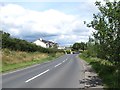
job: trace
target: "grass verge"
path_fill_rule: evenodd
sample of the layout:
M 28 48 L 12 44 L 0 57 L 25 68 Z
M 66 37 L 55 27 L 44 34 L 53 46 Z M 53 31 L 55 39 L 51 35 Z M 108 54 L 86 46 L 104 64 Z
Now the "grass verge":
M 90 64 L 92 67 L 100 77 L 102 79 L 105 86 L 105 90 L 106 88 L 107 90 L 112 88 L 112 90 L 114 90 L 115 87 L 115 90 L 120 89 L 120 66 L 119 68 L 120 64 L 120 63 L 116 65 L 114 63 L 107 60 L 103 60 L 98 58 L 89 57 L 85 57 L 84 54 L 80 54 L 80 58 L 81 58 Z
M 24 68 L 28 66 L 31 66 L 32 65 L 41 63 L 53 60 L 63 54 L 61 53 L 49 54 L 37 52 L 31 52 L 27 53 L 29 52 L 16 51 L 12 51 L 8 49 L 3 49 L 2 52 L 2 67 L 1 65 L 0 69 L 2 73 L 15 70 L 20 68 Z

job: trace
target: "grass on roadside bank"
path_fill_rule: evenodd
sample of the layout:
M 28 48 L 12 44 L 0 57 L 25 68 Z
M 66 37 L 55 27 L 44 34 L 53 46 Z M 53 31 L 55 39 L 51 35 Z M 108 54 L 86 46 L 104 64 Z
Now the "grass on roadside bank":
M 53 60 L 63 54 L 61 53 L 51 54 L 36 52 L 28 52 L 16 51 L 12 51 L 8 49 L 3 49 L 2 52 L 2 66 L 0 68 L 1 71 L 4 72 L 11 71 L 19 68 L 23 68 L 28 66 L 40 63 L 45 62 L 52 60 Z
M 92 65 L 93 68 L 103 81 L 104 84 L 106 89 L 107 89 L 113 88 L 111 89 L 115 88 L 120 88 L 120 63 L 117 65 L 114 64 L 114 63 L 107 60 L 103 60 L 98 58 L 89 57 L 85 57 L 84 54 L 85 53 L 81 54 L 80 53 L 80 58 L 81 58 L 87 62 L 91 65 Z

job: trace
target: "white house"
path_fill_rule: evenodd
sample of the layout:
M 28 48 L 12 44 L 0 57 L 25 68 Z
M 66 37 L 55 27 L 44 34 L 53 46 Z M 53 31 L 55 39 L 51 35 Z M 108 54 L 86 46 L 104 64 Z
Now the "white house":
M 58 49 L 65 49 L 65 47 L 63 46 L 59 46 Z
M 41 38 L 33 42 L 34 43 L 39 46 L 46 48 L 53 48 L 58 46 L 57 43 L 51 42 L 53 41 L 48 41 L 44 40 Z

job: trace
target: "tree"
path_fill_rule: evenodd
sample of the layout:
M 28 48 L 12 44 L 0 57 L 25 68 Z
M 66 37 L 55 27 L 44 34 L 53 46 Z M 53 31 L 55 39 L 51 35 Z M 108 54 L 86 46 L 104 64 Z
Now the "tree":
M 83 42 L 79 43 L 74 43 L 72 47 L 72 49 L 76 51 L 83 50 L 84 51 L 86 49 L 87 45 Z
M 26 41 L 27 40 L 23 40 L 16 38 L 11 37 L 10 34 L 2 31 L 0 31 L 0 34 L 2 34 L 2 48 L 7 48 L 11 50 L 17 50 L 22 51 L 33 52 L 37 51 L 45 53 L 54 53 L 59 52 L 56 48 L 53 48 L 49 49 L 41 47 Z M 61 52 L 63 51 L 59 51 Z
M 87 47 L 87 45 L 83 42 L 81 42 L 80 45 L 80 49 L 84 51 Z
M 72 50 L 78 51 L 80 48 L 80 43 L 74 43 L 72 47 L 74 49 Z
M 95 5 L 99 7 L 98 8 L 100 12 L 101 13 L 95 14 L 93 14 L 93 22 L 92 20 L 90 24 L 87 24 L 88 27 L 91 27 L 95 29 L 97 31 L 93 33 L 94 38 L 94 42 L 97 47 L 97 56 L 100 58 L 111 60 L 117 61 L 120 60 L 120 1 L 116 2 L 117 1 L 111 2 L 107 1 L 106 0 L 105 5 L 101 4 L 101 2 L 96 2 Z

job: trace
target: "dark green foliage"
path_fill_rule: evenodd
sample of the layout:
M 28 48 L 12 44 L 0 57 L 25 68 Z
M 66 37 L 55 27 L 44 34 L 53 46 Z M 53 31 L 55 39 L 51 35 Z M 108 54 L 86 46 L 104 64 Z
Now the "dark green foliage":
M 98 58 L 106 59 L 112 61 L 119 61 L 120 59 L 120 1 L 116 2 L 117 1 L 111 2 L 107 1 L 106 0 L 105 5 L 101 4 L 101 2 L 97 2 L 95 3 L 98 8 L 100 12 L 101 13 L 95 14 L 93 14 L 93 22 L 92 20 L 90 24 L 87 24 L 88 27 L 91 27 L 95 29 L 97 31 L 93 33 L 94 38 L 93 41 L 89 42 L 90 47 L 94 47 L 91 49 L 95 51 L 94 52 Z
M 116 2 L 117 1 L 112 2 L 106 1 L 105 4 L 101 4 L 101 2 L 97 2 L 95 3 L 98 8 L 100 12 L 97 14 L 93 14 L 93 22 L 92 20 L 90 24 L 87 24 L 88 27 L 91 27 L 95 29 L 95 32 L 93 34 L 93 38 L 89 38 L 89 42 L 87 44 L 87 50 L 81 54 L 84 58 L 82 58 L 89 62 L 99 75 L 102 79 L 105 84 L 109 87 L 108 89 L 110 88 L 114 88 L 112 90 L 120 87 L 120 52 L 120 1 Z M 93 57 L 99 57 L 95 59 Z
M 70 50 L 66 50 L 67 55 L 68 54 L 71 54 L 71 51 Z
M 80 53 L 80 58 L 81 58 L 88 62 L 97 73 L 100 77 L 102 80 L 104 84 L 106 89 L 104 90 L 111 90 L 109 89 L 113 90 L 117 90 L 117 87 L 119 90 L 120 86 L 119 88 L 120 84 L 120 63 L 119 63 L 116 65 L 114 65 L 112 61 L 111 63 L 110 61 L 97 58 L 90 57 L 86 57 L 86 53 L 84 51 L 81 55 Z
M 63 51 L 55 49 L 47 49 L 36 45 L 32 43 L 28 42 L 24 40 L 19 39 L 10 37 L 10 34 L 5 32 L 1 31 L 2 35 L 2 48 L 8 48 L 12 50 L 25 51 L 29 52 L 33 52 L 37 51 L 45 53 L 55 53 L 59 51 L 59 52 L 63 52 Z
M 76 51 L 83 50 L 83 51 L 86 50 L 87 46 L 84 42 L 80 42 L 82 43 L 74 43 L 72 47 L 72 49 Z
M 80 48 L 80 43 L 74 43 L 72 47 L 74 51 L 75 50 L 79 50 Z
M 118 72 L 116 72 L 117 68 L 118 67 L 108 65 L 106 64 L 107 65 L 101 64 L 100 60 L 99 62 L 97 61 L 95 61 L 90 63 L 92 66 L 103 80 L 104 84 L 105 82 L 108 87 L 109 85 L 109 88 L 119 88 L 120 82 L 119 84 L 118 77 L 119 79 Z M 101 59 L 101 61 L 102 61 L 102 60 Z

